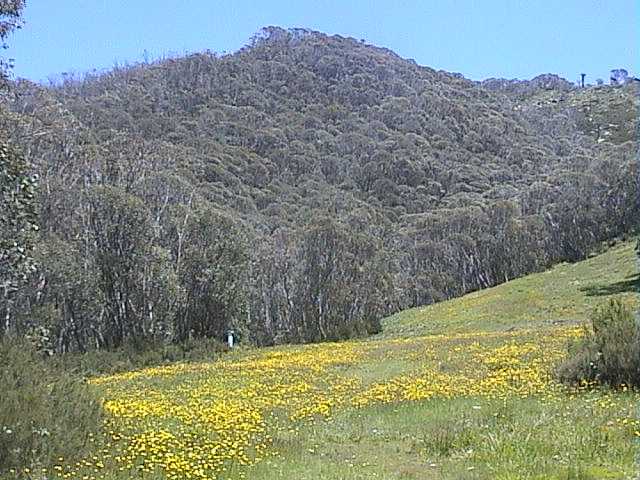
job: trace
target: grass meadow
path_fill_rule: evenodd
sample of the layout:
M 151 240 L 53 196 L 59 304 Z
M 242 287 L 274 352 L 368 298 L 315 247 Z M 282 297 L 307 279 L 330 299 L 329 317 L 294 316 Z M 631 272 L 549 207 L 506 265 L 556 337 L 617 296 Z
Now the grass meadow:
M 567 346 L 582 334 L 582 326 L 595 306 L 613 296 L 638 308 L 638 272 L 632 244 L 626 242 L 581 263 L 559 265 L 547 272 L 536 274 L 443 303 L 402 312 L 385 320 L 383 333 L 367 340 L 313 345 L 236 350 L 213 362 L 181 363 L 89 379 L 102 400 L 105 419 L 102 435 L 94 439 L 93 454 L 75 458 L 59 457 L 57 464 L 29 466 L 11 473 L 12 477 L 40 479 L 310 479 L 622 479 L 636 476 L 640 428 L 638 417 L 640 394 L 621 387 L 618 391 L 589 386 L 571 388 L 554 382 L 553 370 L 566 354 Z

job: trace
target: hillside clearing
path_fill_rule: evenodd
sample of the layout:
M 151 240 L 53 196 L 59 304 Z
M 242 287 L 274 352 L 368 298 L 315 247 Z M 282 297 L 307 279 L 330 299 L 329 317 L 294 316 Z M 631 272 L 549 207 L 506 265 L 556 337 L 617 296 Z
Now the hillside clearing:
M 637 305 L 640 281 L 633 255 L 634 243 L 625 243 L 614 247 L 602 254 L 577 263 L 562 263 L 543 273 L 526 276 L 498 286 L 478 291 L 459 298 L 429 306 L 407 310 L 387 318 L 384 322 L 384 336 L 417 335 L 447 332 L 470 332 L 480 330 L 503 330 L 525 327 L 529 328 L 579 323 L 588 317 L 592 310 L 610 295 L 618 295 L 631 306 Z
M 576 265 L 566 265 L 444 303 L 399 314 L 385 321 L 385 334 L 372 340 L 236 351 L 220 362 L 174 365 L 92 379 L 104 397 L 109 418 L 106 428 L 109 439 L 94 456 L 77 463 L 63 460 L 50 473 L 53 478 L 158 478 L 353 479 L 556 478 L 630 478 L 635 469 L 634 459 L 640 427 L 635 411 L 640 395 L 632 392 L 570 391 L 551 380 L 552 366 L 563 356 L 568 342 L 580 334 L 579 323 L 594 305 L 614 294 L 637 306 L 637 273 L 631 244 L 624 244 Z

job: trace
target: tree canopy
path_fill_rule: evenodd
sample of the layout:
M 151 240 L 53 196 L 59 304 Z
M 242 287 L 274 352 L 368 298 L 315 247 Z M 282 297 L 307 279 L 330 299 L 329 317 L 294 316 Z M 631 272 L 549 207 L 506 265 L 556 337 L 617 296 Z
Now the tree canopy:
M 638 227 L 640 209 L 636 137 L 626 134 L 638 121 L 622 112 L 619 97 L 638 103 L 634 85 L 580 90 L 551 75 L 527 83 L 473 82 L 457 75 L 422 67 L 391 52 L 352 39 L 299 29 L 268 27 L 235 54 L 221 56 L 208 52 L 119 67 L 103 73 L 67 78 L 49 87 L 17 81 L 2 105 L 1 124 L 40 176 L 38 253 L 42 267 L 19 302 L 27 316 L 14 315 L 12 329 L 28 329 L 30 322 L 44 322 L 52 329 L 59 349 L 81 349 L 143 340 L 176 341 L 194 336 L 219 336 L 228 328 L 235 328 L 257 343 L 329 340 L 379 331 L 381 317 L 398 309 L 442 300 L 544 268 L 557 261 L 584 259 L 600 242 L 633 233 Z M 584 112 L 595 97 L 600 102 L 595 119 Z M 615 116 L 626 128 L 605 136 Z

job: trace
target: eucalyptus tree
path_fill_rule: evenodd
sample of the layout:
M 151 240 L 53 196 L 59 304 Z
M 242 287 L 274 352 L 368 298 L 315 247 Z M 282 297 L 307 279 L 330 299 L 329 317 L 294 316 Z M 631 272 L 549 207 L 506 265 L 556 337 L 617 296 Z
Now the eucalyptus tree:
M 0 140 L 0 335 L 14 327 L 12 308 L 16 293 L 24 286 L 35 269 L 32 253 L 35 236 L 38 230 L 35 192 L 37 185 L 37 177 L 29 173 L 27 165 L 19 151 L 7 142 Z
M 17 29 L 21 28 L 22 24 L 22 15 L 25 4 L 25 0 L 0 0 L 0 48 L 7 48 L 6 40 L 9 35 Z M 12 65 L 10 60 L 0 57 L 0 80 L 5 88 L 8 77 L 8 72 Z

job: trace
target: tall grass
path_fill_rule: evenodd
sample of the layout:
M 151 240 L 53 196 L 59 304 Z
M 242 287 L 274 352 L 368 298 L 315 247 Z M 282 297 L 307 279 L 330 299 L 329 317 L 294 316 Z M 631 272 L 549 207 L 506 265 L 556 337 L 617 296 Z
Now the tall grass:
M 44 360 L 31 345 L 25 342 L 11 342 L 7 339 L 0 341 L 0 478 L 4 478 L 14 470 L 23 472 L 48 466 L 62 458 L 66 460 L 78 457 L 92 450 L 99 437 L 99 430 L 101 426 L 101 405 L 88 385 L 76 376 L 56 367 L 53 362 Z

